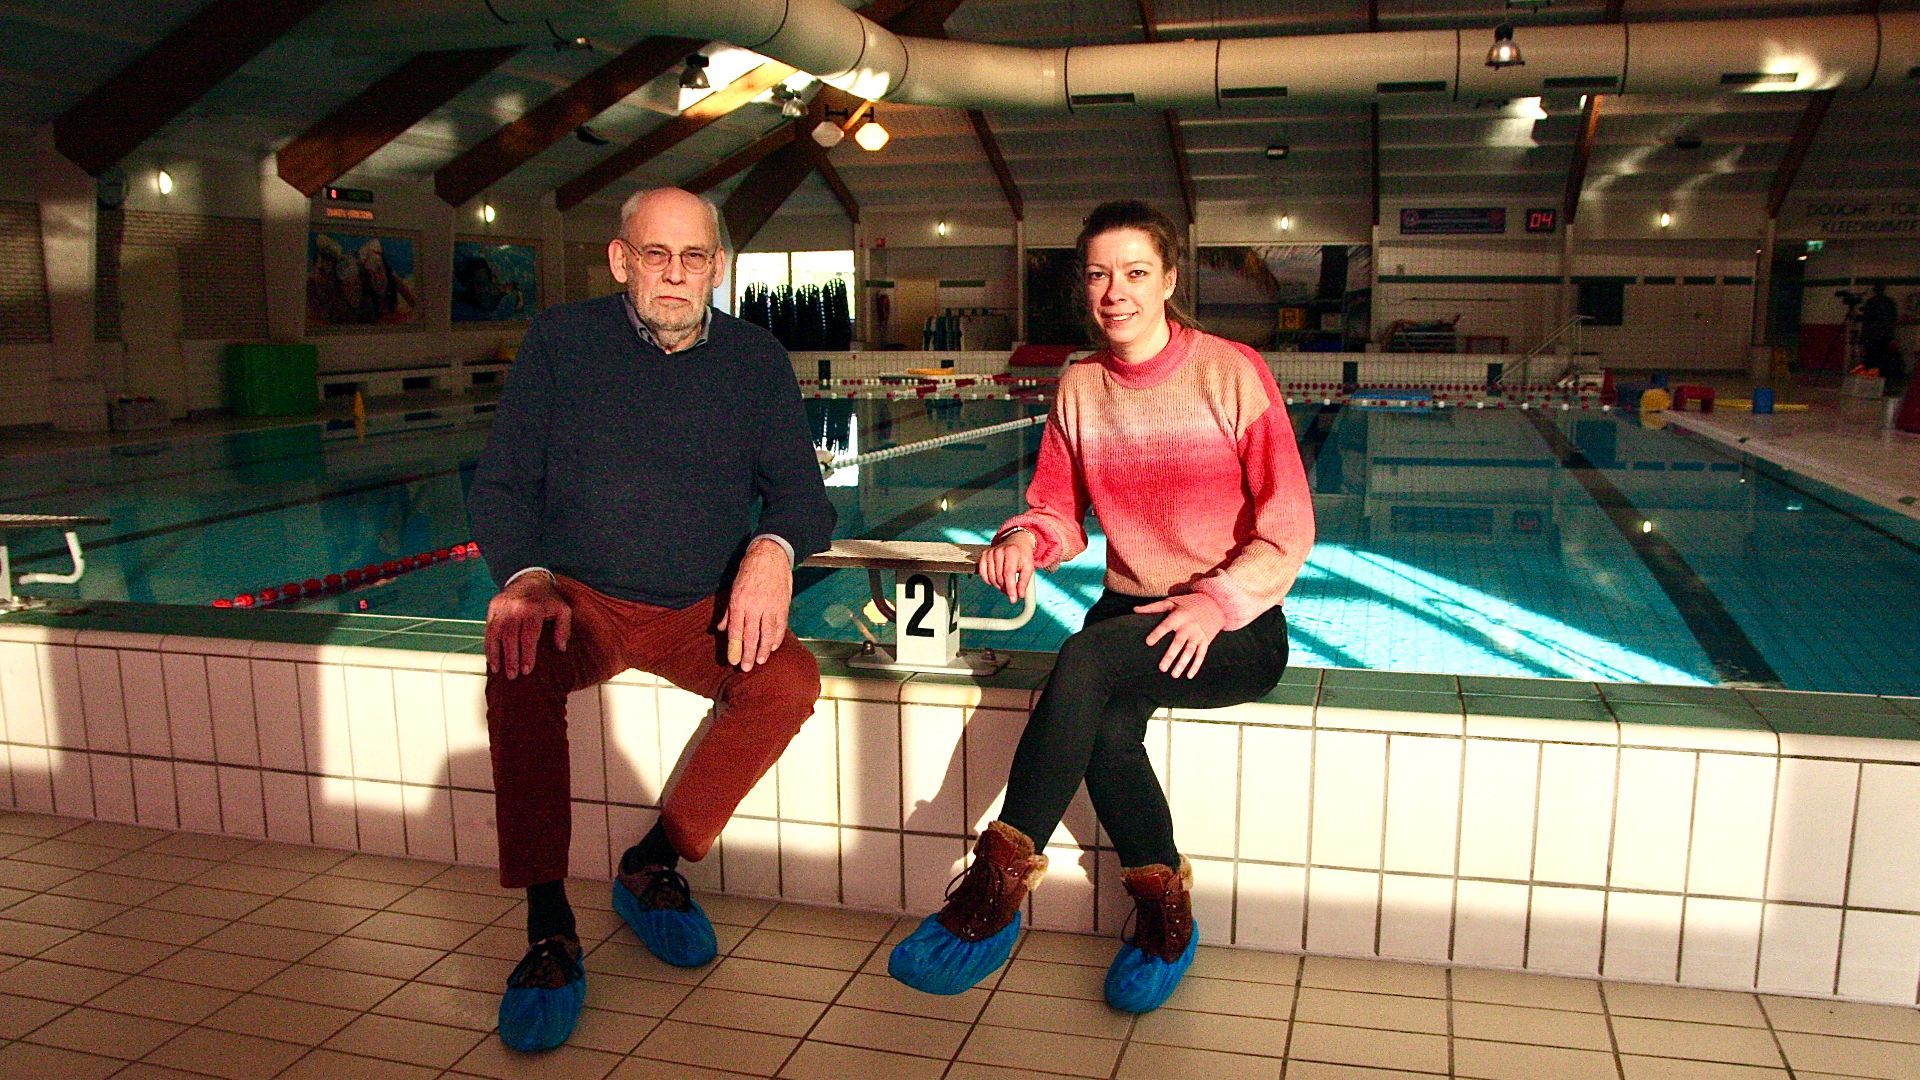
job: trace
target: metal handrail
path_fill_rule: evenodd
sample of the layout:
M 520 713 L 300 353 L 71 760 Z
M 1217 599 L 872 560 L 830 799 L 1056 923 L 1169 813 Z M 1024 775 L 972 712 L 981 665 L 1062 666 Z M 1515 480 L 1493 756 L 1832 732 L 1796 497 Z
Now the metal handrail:
M 1579 347 L 1578 329 L 1583 322 L 1588 321 L 1593 317 L 1582 314 L 1575 314 L 1554 330 L 1515 364 L 1502 370 L 1501 375 L 1492 382 L 1494 386 L 1503 386 L 1511 375 L 1517 376 L 1526 372 L 1534 358 L 1542 354 L 1570 329 L 1575 330 L 1574 354 L 1578 355 Z

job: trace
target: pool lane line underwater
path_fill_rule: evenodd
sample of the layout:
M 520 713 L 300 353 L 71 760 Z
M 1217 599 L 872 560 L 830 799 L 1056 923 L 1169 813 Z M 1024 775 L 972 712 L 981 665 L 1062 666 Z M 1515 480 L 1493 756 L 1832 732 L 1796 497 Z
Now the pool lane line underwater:
M 1674 605 L 1679 615 L 1707 656 L 1720 683 L 1784 689 L 1784 683 L 1724 605 L 1672 544 L 1656 532 L 1642 532 L 1643 514 L 1546 416 L 1532 415 L 1527 418 L 1565 468 L 1597 504 Z
M 477 466 L 477 461 L 462 463 L 449 468 L 385 478 L 379 481 L 335 487 L 299 498 L 235 510 L 151 528 L 83 541 L 87 549 L 96 550 L 256 516 L 368 493 L 396 486 L 438 479 L 471 470 Z M 16 563 L 23 566 L 32 561 L 66 555 L 64 546 L 34 552 L 14 559 Z
M 323 430 L 321 447 L 316 450 L 305 449 L 290 453 L 235 458 L 219 465 L 178 470 L 122 479 L 18 493 L 0 493 L 0 505 L 24 502 L 50 497 L 69 497 L 143 484 L 202 475 L 214 470 L 252 467 L 319 458 L 324 463 L 330 448 Z M 54 451 L 44 456 L 95 452 L 103 449 L 113 457 L 131 456 L 142 457 L 157 456 L 180 443 L 290 431 L 301 426 L 315 426 L 311 420 L 298 424 L 204 434 L 192 434 L 150 442 L 122 444 Z M 444 431 L 446 424 L 430 428 L 405 427 L 369 432 L 366 438 L 385 438 L 402 435 L 415 436 Z M 126 451 L 160 446 L 155 454 L 127 455 Z M 459 426 L 470 426 L 479 421 L 470 421 Z

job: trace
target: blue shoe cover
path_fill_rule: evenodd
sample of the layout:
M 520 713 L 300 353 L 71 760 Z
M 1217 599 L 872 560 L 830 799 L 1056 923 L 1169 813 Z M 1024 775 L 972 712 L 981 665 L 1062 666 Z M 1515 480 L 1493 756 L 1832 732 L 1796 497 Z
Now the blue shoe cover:
M 638 897 L 617 878 L 612 884 L 612 907 L 652 954 L 663 962 L 680 967 L 700 967 L 712 961 L 717 955 L 717 943 L 712 924 L 702 908 L 688 896 L 686 910 L 643 907 Z
M 978 942 L 967 942 L 939 923 L 937 914 L 928 916 L 910 936 L 894 947 L 887 969 L 893 978 L 917 990 L 938 995 L 955 995 L 970 989 L 1006 962 L 1019 933 L 1022 915 L 1016 911 L 1011 922 L 995 934 Z
M 1182 955 L 1172 963 L 1148 955 L 1132 944 L 1124 944 L 1110 966 L 1105 981 L 1105 998 L 1113 1008 L 1130 1013 L 1146 1013 L 1158 1008 L 1169 998 L 1194 960 L 1200 935 L 1196 924 Z
M 586 992 L 584 969 L 576 963 L 573 968 L 573 978 L 563 986 L 554 988 L 508 986 L 501 1000 L 498 1018 L 498 1032 L 503 1042 L 513 1050 L 530 1053 L 550 1050 L 565 1042 L 574 1028 L 581 1012 Z

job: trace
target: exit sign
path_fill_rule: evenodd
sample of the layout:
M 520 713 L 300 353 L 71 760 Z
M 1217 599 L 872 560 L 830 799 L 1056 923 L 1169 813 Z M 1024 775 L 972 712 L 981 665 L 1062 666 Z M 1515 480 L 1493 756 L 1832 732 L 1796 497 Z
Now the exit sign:
M 1525 232 L 1530 233 L 1552 233 L 1556 230 L 1558 212 L 1556 208 L 1528 209 L 1525 219 Z

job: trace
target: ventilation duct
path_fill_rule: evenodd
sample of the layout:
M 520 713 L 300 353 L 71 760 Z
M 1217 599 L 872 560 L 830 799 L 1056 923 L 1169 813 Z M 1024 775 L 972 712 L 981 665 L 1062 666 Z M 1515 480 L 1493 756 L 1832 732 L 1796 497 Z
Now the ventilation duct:
M 1920 92 L 1920 13 L 1533 27 L 1524 30 L 1527 65 L 1493 70 L 1482 61 L 1487 37 L 1480 31 L 1438 30 L 1295 36 L 1036 49 L 898 36 L 832 0 L 367 0 L 334 0 L 304 22 L 300 32 L 333 38 L 338 49 L 406 51 L 548 40 L 547 20 L 566 33 L 629 40 L 656 34 L 722 40 L 800 69 L 863 98 L 924 105 L 1029 112 L 1238 108 L 1270 101 L 1476 100 L 1558 93 L 1738 93 L 1818 90 Z
M 1623 93 L 1662 93 L 1777 92 L 1827 90 L 1859 91 L 1873 83 L 1880 46 L 1879 25 L 1872 15 L 1811 18 L 1744 20 L 1732 25 L 1708 22 L 1625 25 L 1629 49 Z

